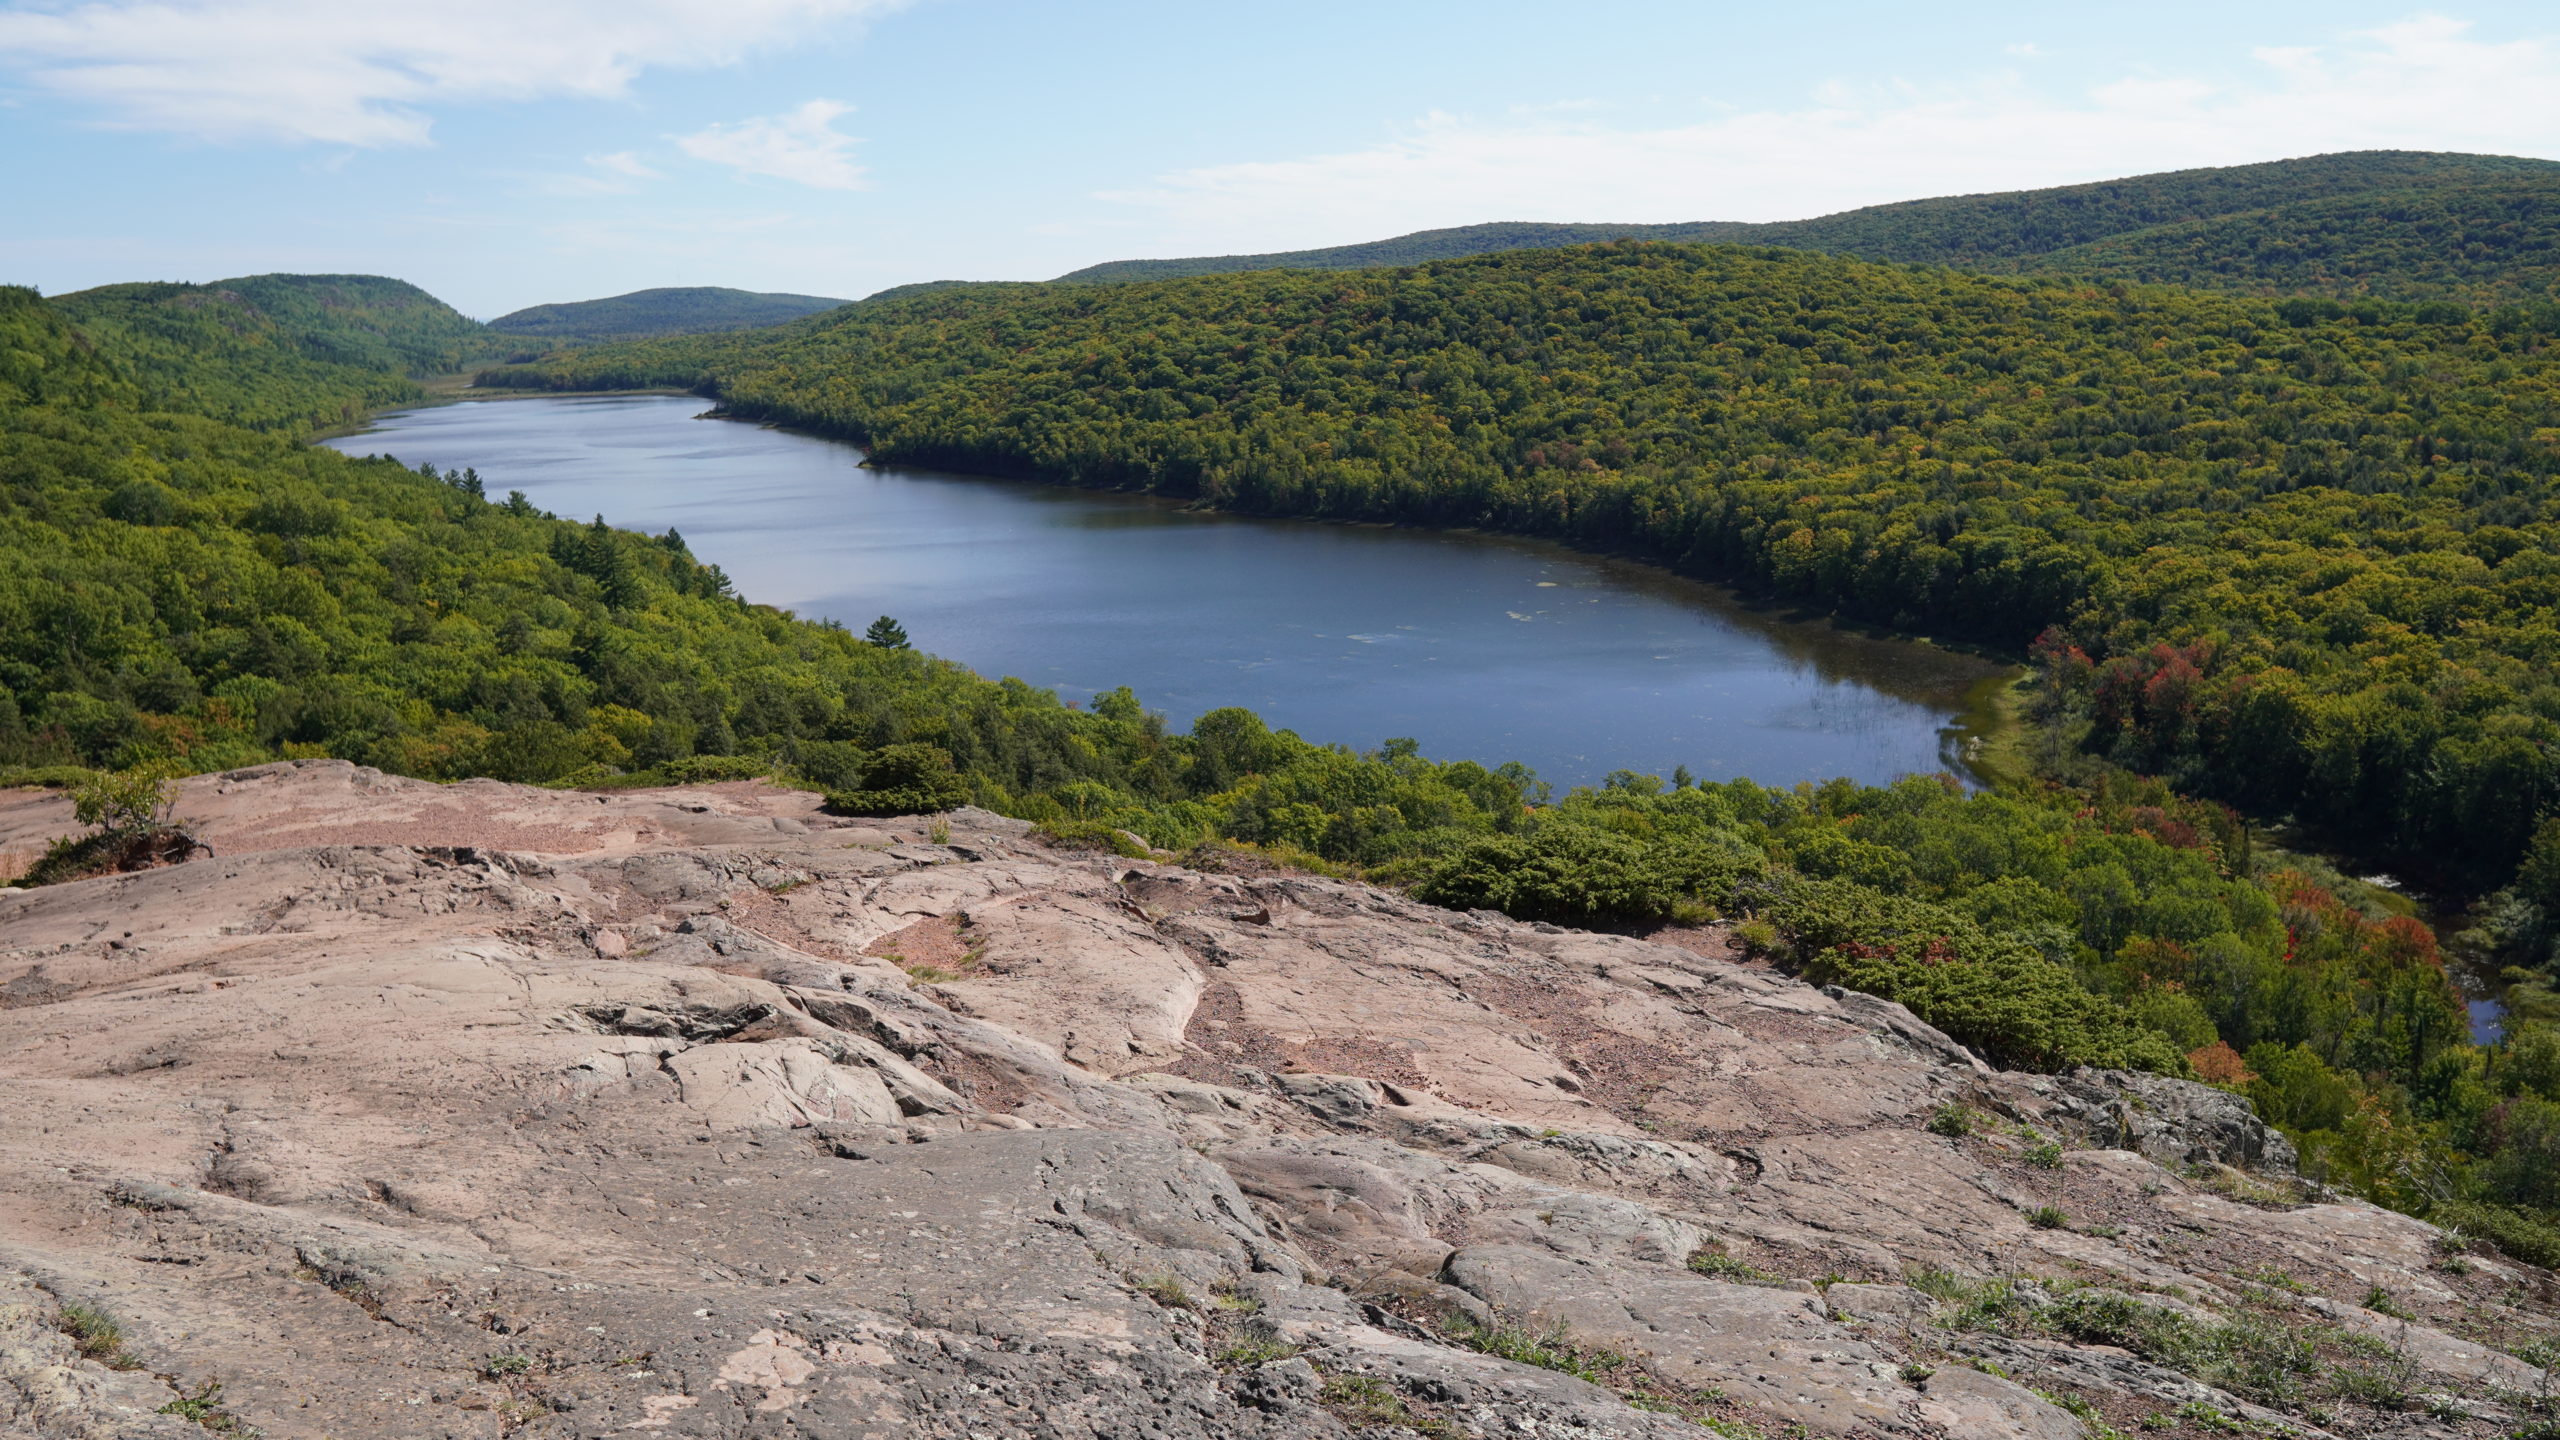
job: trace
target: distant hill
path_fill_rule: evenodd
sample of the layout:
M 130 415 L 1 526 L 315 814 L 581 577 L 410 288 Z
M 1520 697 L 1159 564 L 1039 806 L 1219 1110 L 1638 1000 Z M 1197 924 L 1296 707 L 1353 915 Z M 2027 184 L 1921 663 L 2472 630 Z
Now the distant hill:
M 922 294 L 961 289 L 980 289 L 991 286 L 1017 286 L 1042 282 L 939 280 L 923 282 L 912 282 L 886 288 L 866 296 L 861 303 L 891 300 Z
M 49 303 L 78 333 L 123 365 L 148 408 L 188 411 L 259 429 L 293 429 L 350 422 L 377 406 L 414 397 L 413 378 L 454 371 L 497 355 L 503 347 L 481 326 L 416 286 L 379 276 L 268 274 L 196 284 L 152 282 L 111 285 L 55 297 Z
M 609 298 L 532 306 L 489 321 L 488 327 L 505 335 L 589 342 L 730 331 L 770 326 L 849 303 L 841 299 L 784 293 L 759 293 L 719 287 L 669 287 L 643 290 Z
M 2269 295 L 2309 293 L 2408 300 L 2494 301 L 2560 298 L 2560 177 L 2339 196 L 2142 230 L 2031 257 L 2015 267 L 2027 273 L 2080 273 Z
M 2355 197 L 2396 196 L 2403 209 L 2419 209 L 2418 197 L 2440 189 L 2490 190 L 2560 184 L 2560 163 L 2526 158 L 2373 150 L 2167 173 L 2066 187 L 1900 202 L 1799 221 L 1765 223 L 1571 224 L 1504 222 L 1422 232 L 1358 245 L 1272 254 L 1110 262 L 1058 277 L 1067 282 L 1139 281 L 1257 269 L 1353 269 L 1627 238 L 1803 248 L 1874 259 L 2004 270 L 2026 268 L 2028 261 L 2166 227 L 2193 226 L 2230 216 L 2252 217 L 2233 238 L 2217 241 L 2195 233 L 2161 240 L 2161 248 L 2075 255 L 2071 270 L 2119 263 L 2156 280 L 2261 289 L 2267 282 L 2245 272 L 2235 252 L 2282 252 L 2287 224 L 2309 224 L 2328 237 L 2324 247 L 2367 257 L 2360 264 L 2426 267 L 2434 262 L 2426 247 L 2379 233 L 2391 226 L 2388 209 L 2301 210 L 2296 207 Z M 2471 265 L 2474 288 L 2500 284 L 2494 265 Z M 2178 256 L 2198 255 L 2190 275 Z M 2293 264 L 2287 273 L 2326 274 Z M 2547 219 L 2525 226 L 2547 234 Z M 2479 214 L 2455 204 L 2447 214 Z M 2531 241 L 2509 247 L 2533 252 Z M 2321 288 L 2316 277 L 2299 288 Z

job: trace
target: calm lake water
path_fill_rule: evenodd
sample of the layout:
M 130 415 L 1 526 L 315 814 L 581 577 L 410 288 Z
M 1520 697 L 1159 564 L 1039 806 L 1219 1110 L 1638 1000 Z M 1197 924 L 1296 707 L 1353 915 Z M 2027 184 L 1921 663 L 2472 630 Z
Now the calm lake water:
M 749 424 L 700 419 L 709 403 L 686 396 L 508 399 L 387 414 L 373 431 L 328 442 L 340 450 L 478 470 L 492 497 L 517 489 L 545 510 L 655 532 L 679 528 L 697 558 L 723 566 L 746 597 L 861 628 L 881 613 L 898 617 L 918 646 L 992 676 L 1016 676 L 1078 702 L 1123 683 L 1179 726 L 1218 705 L 1243 705 L 1313 740 L 1366 747 L 1410 735 L 1434 758 L 1525 762 L 1561 789 L 1622 768 L 1784 784 L 1847 775 L 1866 782 L 1959 766 L 1967 697 L 2002 672 L 1978 659 L 1756 613 L 1719 591 L 1647 568 L 1489 536 L 1261 519 L 1192 511 L 1167 501 L 920 470 L 863 468 L 858 448 Z

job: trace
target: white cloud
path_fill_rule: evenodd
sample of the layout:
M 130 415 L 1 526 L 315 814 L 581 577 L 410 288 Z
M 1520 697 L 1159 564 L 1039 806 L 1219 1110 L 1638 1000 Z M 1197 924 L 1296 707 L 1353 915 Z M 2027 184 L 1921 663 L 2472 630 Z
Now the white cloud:
M 1645 222 L 1798 218 L 1896 199 L 2079 182 L 2134 173 L 2373 147 L 2560 155 L 2560 40 L 2480 41 L 2466 23 L 2428 14 L 2323 45 L 2254 52 L 2254 79 L 2222 85 L 2179 75 L 2133 75 L 2073 96 L 2040 93 L 2011 72 L 1960 88 L 1822 86 L 1803 109 L 1718 114 L 1691 124 L 1643 130 L 1546 116 L 1483 121 L 1433 114 L 1400 139 L 1355 152 L 1200 168 L 1160 177 L 1150 188 L 1104 195 L 1156 217 L 1161 245 L 1207 251 L 1272 250 L 1499 219 Z
M 0 10 L 0 61 L 48 90 L 98 103 L 118 126 L 173 131 L 205 139 L 284 139 L 373 147 L 425 144 L 431 123 L 425 107 L 450 102 L 620 96 L 644 68 L 724 66 L 773 41 L 892 9 L 903 0 L 435 0 L 430 5 L 377 0 L 95 0 Z
M 587 163 L 596 168 L 634 179 L 660 179 L 660 172 L 652 169 L 640 160 L 635 152 L 623 151 L 614 153 L 587 157 Z
M 850 156 L 857 139 L 834 130 L 833 120 L 853 110 L 850 104 L 815 98 L 784 114 L 718 125 L 676 139 L 677 145 L 689 155 L 753 174 L 786 180 L 815 188 L 849 190 L 862 188 L 864 171 Z
M 585 170 L 574 172 L 516 172 L 513 177 L 526 193 L 568 198 L 588 198 L 639 193 L 643 182 L 664 178 L 663 173 L 647 165 L 634 150 L 584 156 Z M 354 152 L 338 151 L 341 158 Z

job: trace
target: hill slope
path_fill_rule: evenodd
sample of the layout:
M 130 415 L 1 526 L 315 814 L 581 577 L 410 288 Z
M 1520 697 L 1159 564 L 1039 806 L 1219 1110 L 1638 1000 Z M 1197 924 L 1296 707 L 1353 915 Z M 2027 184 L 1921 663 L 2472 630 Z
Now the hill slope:
M 196 284 L 146 283 L 112 285 L 52 298 L 50 306 L 137 385 L 145 408 L 189 412 L 260 429 L 294 430 L 355 422 L 372 408 L 416 396 L 415 377 L 451 372 L 501 353 L 501 346 L 479 325 L 414 285 L 378 276 L 273 274 Z
M 2159 227 L 2355 194 L 2423 191 L 2443 186 L 2560 181 L 2560 163 L 2507 157 L 2384 151 L 2343 153 L 2245 166 L 2190 170 L 2042 190 L 1937 198 L 1869 207 L 1815 219 L 1768 223 L 1702 222 L 1644 225 L 1499 223 L 1425 232 L 1359 245 L 1262 255 L 1112 262 L 1059 276 L 1067 282 L 1148 280 L 1256 269 L 1336 269 L 1405 264 L 1524 248 L 1548 248 L 1620 238 L 1783 246 L 1857 255 L 1863 259 L 2005 268 L 2025 259 Z M 2183 279 L 2162 271 L 2166 262 L 2155 259 L 2149 279 Z M 2212 283 L 2213 270 L 2198 266 L 2190 283 Z
M 2334 197 L 2141 230 L 2031 257 L 2013 266 L 2026 273 L 2072 273 L 2265 294 L 2312 294 L 2493 303 L 2560 296 L 2560 178 L 2526 178 L 2507 182 L 2449 185 Z
M 759 293 L 719 287 L 675 287 L 649 289 L 597 300 L 537 305 L 488 321 L 488 328 L 506 335 L 549 338 L 582 342 L 728 331 L 769 326 L 848 303 L 844 300 L 784 293 Z
M 2053 626 L 2110 669 L 2095 701 L 2099 736 L 2128 765 L 2187 774 L 2231 797 L 2336 825 L 2407 858 L 2505 869 L 2523 852 L 2544 793 L 2560 793 L 2560 721 L 2520 697 L 2538 692 L 2545 575 L 2560 550 L 2560 311 L 2318 307 L 2188 292 L 1998 279 L 1767 249 L 1634 244 L 1488 255 L 1406 270 L 1256 272 L 1148 285 L 949 292 L 864 305 L 746 340 L 619 347 L 485 377 L 491 384 L 703 384 L 737 411 L 861 438 L 878 457 L 1155 489 L 1247 510 L 1502 528 L 1636 553 L 1895 626 L 1967 633 L 2018 646 Z M 2129 700 L 2161 664 L 2160 642 L 2206 647 L 2170 668 L 2197 672 L 2175 703 Z M 2423 692 L 2387 702 L 2386 655 L 2411 667 Z M 2511 748 L 2460 695 L 2476 695 L 2521 727 Z

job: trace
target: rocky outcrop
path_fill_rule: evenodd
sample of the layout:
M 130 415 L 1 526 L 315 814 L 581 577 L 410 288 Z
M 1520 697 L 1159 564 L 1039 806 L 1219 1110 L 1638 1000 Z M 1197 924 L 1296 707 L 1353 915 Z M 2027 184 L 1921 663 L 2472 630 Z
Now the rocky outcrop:
M 2246 1099 L 2225 1091 L 2145 1073 L 2081 1068 L 2029 1088 L 2053 1101 L 2051 1115 L 2105 1146 L 2134 1151 L 2168 1166 L 2218 1164 L 2290 1175 L 2298 1162 L 2293 1143 L 2260 1119 Z
M 2103 1422 L 2390 1435 L 2504 1433 L 2544 1387 L 2550 1277 L 2472 1254 L 2415 1220 L 2296 1186 L 2288 1146 L 2227 1093 L 2144 1075 L 2003 1075 L 1896 1006 L 1752 966 L 1704 931 L 1678 946 L 1436 910 L 1366 886 L 1295 876 L 1253 878 L 1043 847 L 1000 816 L 849 822 L 817 814 L 811 797 L 748 783 L 606 796 L 399 780 L 335 762 L 298 762 L 190 781 L 180 804 L 214 858 L 0 898 L 0 1436 L 153 1436 L 240 1425 L 273 1437 L 1329 1437 L 1359 1435 L 2070 1437 Z M 70 829 L 58 797 L 0 797 L 0 846 Z

